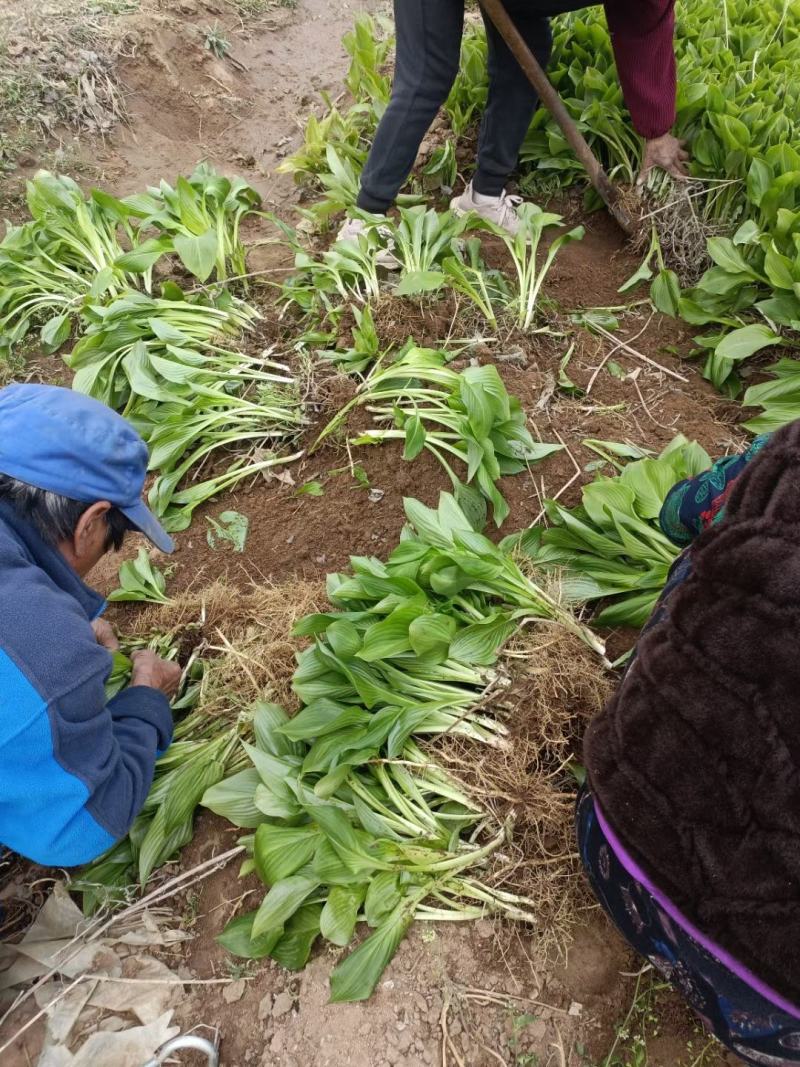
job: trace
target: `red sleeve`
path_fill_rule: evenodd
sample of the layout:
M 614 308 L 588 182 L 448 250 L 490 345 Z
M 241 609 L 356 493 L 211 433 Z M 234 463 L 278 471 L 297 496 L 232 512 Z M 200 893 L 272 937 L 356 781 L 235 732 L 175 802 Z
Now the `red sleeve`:
M 626 103 L 637 131 L 645 139 L 655 138 L 669 131 L 675 123 L 676 65 L 674 46 L 674 0 L 605 0 L 605 8 L 619 75 Z

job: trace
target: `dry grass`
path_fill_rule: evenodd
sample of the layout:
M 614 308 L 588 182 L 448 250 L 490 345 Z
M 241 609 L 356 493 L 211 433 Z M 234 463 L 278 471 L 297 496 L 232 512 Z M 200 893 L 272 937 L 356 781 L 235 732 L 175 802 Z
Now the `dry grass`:
M 126 50 L 128 23 L 124 17 L 138 11 L 138 0 L 78 0 L 72 3 L 10 1 L 4 5 L 0 29 L 0 170 L 12 167 L 16 157 L 33 150 L 42 158 L 42 140 L 60 139 L 65 128 L 102 135 L 110 132 L 125 115 L 123 94 L 114 71 L 117 57 Z
M 261 698 L 280 704 L 291 712 L 297 702 L 290 688 L 299 643 L 290 636 L 295 623 L 305 615 L 319 609 L 324 600 L 324 591 L 319 583 L 294 578 L 278 584 L 252 586 L 249 592 L 243 592 L 219 580 L 207 588 L 184 593 L 166 605 L 155 605 L 140 613 L 126 631 L 131 638 L 157 633 L 173 637 L 185 654 L 195 649 L 207 664 L 199 705 L 207 715 L 236 713 Z
M 599 711 L 610 694 L 611 683 L 596 656 L 580 640 L 562 630 L 548 629 L 522 634 L 508 648 L 502 664 L 510 683 L 492 709 L 510 730 L 510 744 L 501 747 L 479 746 L 449 736 L 431 745 L 437 760 L 500 822 L 514 818 L 513 841 L 485 880 L 534 900 L 541 919 L 536 936 L 541 950 L 557 956 L 569 941 L 570 932 L 589 896 L 576 852 L 573 825 L 576 785 L 568 764 L 580 755 L 579 742 L 588 719 Z

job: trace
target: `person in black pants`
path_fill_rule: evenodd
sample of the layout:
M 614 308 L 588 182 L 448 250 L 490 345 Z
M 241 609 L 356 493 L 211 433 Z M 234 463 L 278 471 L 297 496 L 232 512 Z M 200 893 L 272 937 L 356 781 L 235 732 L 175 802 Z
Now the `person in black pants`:
M 459 68 L 465 0 L 395 0 L 396 60 L 392 98 L 380 122 L 362 177 L 357 206 L 363 211 L 378 214 L 386 213 L 411 171 L 424 136 L 449 93 Z M 669 132 L 674 121 L 675 95 L 675 63 L 673 47 L 674 0 L 607 0 L 605 5 L 626 98 L 636 126 L 647 142 L 644 166 L 660 165 L 677 176 L 684 176 L 684 148 Z M 514 233 L 518 224 L 515 207 L 519 200 L 505 194 L 505 185 L 517 162 L 519 151 L 537 105 L 537 95 L 491 20 L 484 14 L 487 35 L 490 88 L 479 137 L 477 169 L 466 191 L 451 204 L 455 212 L 475 211 Z M 585 6 L 577 0 L 506 0 L 506 7 L 543 68 L 548 63 L 552 42 L 549 17 Z M 346 222 L 339 236 L 354 237 L 365 225 L 359 218 Z

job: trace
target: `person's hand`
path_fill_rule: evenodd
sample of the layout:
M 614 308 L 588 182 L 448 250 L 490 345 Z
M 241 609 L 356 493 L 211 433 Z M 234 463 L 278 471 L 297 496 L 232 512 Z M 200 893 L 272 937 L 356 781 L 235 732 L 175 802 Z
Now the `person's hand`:
M 670 132 L 659 137 L 646 141 L 642 167 L 636 184 L 642 186 L 650 172 L 656 167 L 665 171 L 678 180 L 684 180 L 689 177 L 686 165 L 690 158 L 686 147 L 686 142 L 675 137 Z
M 91 624 L 97 643 L 112 653 L 119 650 L 120 646 L 117 638 L 111 625 L 105 619 L 95 619 Z
M 133 669 L 131 678 L 130 686 L 146 686 L 157 689 L 169 698 L 173 697 L 177 692 L 182 676 L 182 668 L 176 663 L 161 659 L 152 650 L 138 650 L 132 654 Z

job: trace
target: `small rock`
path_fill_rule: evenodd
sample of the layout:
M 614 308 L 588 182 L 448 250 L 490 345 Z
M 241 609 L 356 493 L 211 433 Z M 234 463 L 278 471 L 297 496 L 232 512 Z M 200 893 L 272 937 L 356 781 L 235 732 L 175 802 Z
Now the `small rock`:
M 285 1041 L 283 1032 L 277 1031 L 273 1037 L 270 1044 L 270 1052 L 273 1054 L 280 1054 L 283 1050 Z M 273 1067 L 271 1063 L 269 1067 Z
M 412 1043 L 412 1035 L 410 1030 L 406 1029 L 399 1034 L 396 1042 L 398 1050 L 404 1053 L 408 1051 Z
M 247 984 L 244 979 L 238 979 L 225 986 L 223 990 L 223 998 L 226 1003 L 232 1003 L 241 999 L 246 991 Z
M 319 564 L 324 564 L 326 561 L 326 556 L 325 554 L 315 557 L 315 562 Z
M 268 993 L 259 1003 L 258 1012 L 258 1017 L 260 1021 L 263 1021 L 270 1015 L 272 1007 L 272 995 Z
M 385 491 L 381 489 L 377 488 L 371 488 L 368 494 L 368 498 L 370 502 L 375 503 L 379 502 L 383 499 L 385 495 Z
M 480 939 L 491 939 L 494 935 L 494 928 L 492 922 L 486 919 L 479 919 L 474 925 L 475 932 Z
M 286 1014 L 292 1009 L 294 1002 L 294 998 L 288 992 L 284 991 L 275 996 L 272 1006 L 272 1015 L 277 1018 Z
M 568 1010 L 568 1015 L 575 1017 L 580 1017 L 582 1013 L 583 1009 L 583 1005 L 576 1001 L 572 1001 Z

